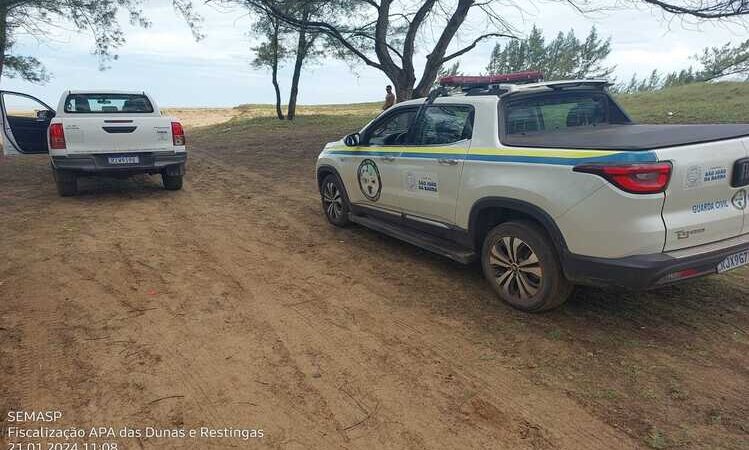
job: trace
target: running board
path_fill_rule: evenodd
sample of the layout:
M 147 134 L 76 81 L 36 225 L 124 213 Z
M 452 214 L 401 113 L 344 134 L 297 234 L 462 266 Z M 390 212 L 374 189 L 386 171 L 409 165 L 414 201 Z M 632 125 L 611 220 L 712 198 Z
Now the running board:
M 477 253 L 459 246 L 455 243 L 438 237 L 427 235 L 401 227 L 367 216 L 362 216 L 349 213 L 349 219 L 353 222 L 419 247 L 423 249 L 443 256 L 463 264 L 469 264 L 477 259 Z

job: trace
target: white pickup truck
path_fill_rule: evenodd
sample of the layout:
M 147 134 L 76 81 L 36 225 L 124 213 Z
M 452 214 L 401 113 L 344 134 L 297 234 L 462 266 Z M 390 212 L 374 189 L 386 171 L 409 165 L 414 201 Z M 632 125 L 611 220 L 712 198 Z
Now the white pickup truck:
M 570 295 L 574 284 L 651 288 L 749 265 L 749 125 L 637 125 L 606 91 L 607 81 L 579 80 L 514 85 L 504 80 L 527 73 L 482 77 L 450 77 L 441 83 L 461 86 L 463 92 L 450 95 L 448 89 L 436 89 L 428 98 L 401 102 L 387 110 L 360 131 L 325 146 L 317 161 L 317 178 L 324 214 L 336 227 L 355 222 L 464 263 L 480 260 L 486 277 L 501 299 L 525 311 L 543 311 L 562 304 Z
M 174 118 L 163 116 L 152 98 L 144 92 L 98 91 L 65 91 L 61 97 L 57 111 L 30 95 L 0 90 L 0 103 L 2 114 L 3 149 L 6 155 L 49 154 L 59 194 L 63 196 L 75 195 L 77 191 L 77 177 L 91 175 L 128 176 L 139 173 L 160 174 L 167 190 L 181 190 L 186 160 L 185 134 L 181 123 Z

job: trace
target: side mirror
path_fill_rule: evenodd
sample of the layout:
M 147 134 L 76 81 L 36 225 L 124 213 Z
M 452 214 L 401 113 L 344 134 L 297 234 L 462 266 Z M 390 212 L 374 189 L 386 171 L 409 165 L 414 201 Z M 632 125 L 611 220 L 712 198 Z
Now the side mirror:
M 36 120 L 40 122 L 44 122 L 51 121 L 55 116 L 55 112 L 50 110 L 40 110 L 36 112 L 37 118 Z
M 346 146 L 353 147 L 358 146 L 360 142 L 360 134 L 358 133 L 348 134 L 344 139 L 344 143 Z

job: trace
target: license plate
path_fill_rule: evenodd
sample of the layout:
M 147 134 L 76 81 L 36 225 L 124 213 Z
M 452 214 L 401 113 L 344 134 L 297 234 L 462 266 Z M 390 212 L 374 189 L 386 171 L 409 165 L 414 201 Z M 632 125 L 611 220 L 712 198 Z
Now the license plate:
M 718 273 L 722 273 L 742 266 L 749 265 L 749 249 L 741 252 L 727 257 L 718 265 L 717 270 Z
M 119 156 L 117 157 L 108 157 L 108 163 L 112 165 L 137 164 L 141 161 L 138 156 Z

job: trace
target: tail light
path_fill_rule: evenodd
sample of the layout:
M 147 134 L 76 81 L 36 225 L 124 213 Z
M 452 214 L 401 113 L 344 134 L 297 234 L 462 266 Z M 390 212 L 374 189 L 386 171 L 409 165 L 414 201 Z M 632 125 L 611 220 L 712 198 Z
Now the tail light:
M 173 146 L 185 146 L 186 142 L 183 126 L 178 122 L 172 122 L 171 124 L 173 139 Z
M 600 176 L 607 180 L 623 191 L 636 194 L 652 194 L 664 192 L 666 189 L 670 180 L 672 172 L 672 167 L 671 163 L 665 162 L 657 163 L 644 163 L 620 165 L 590 164 L 585 164 L 577 166 L 573 169 L 576 172 L 587 173 Z
M 56 150 L 62 150 L 66 149 L 66 144 L 63 126 L 62 123 L 52 123 L 49 128 L 49 145 L 51 149 Z

